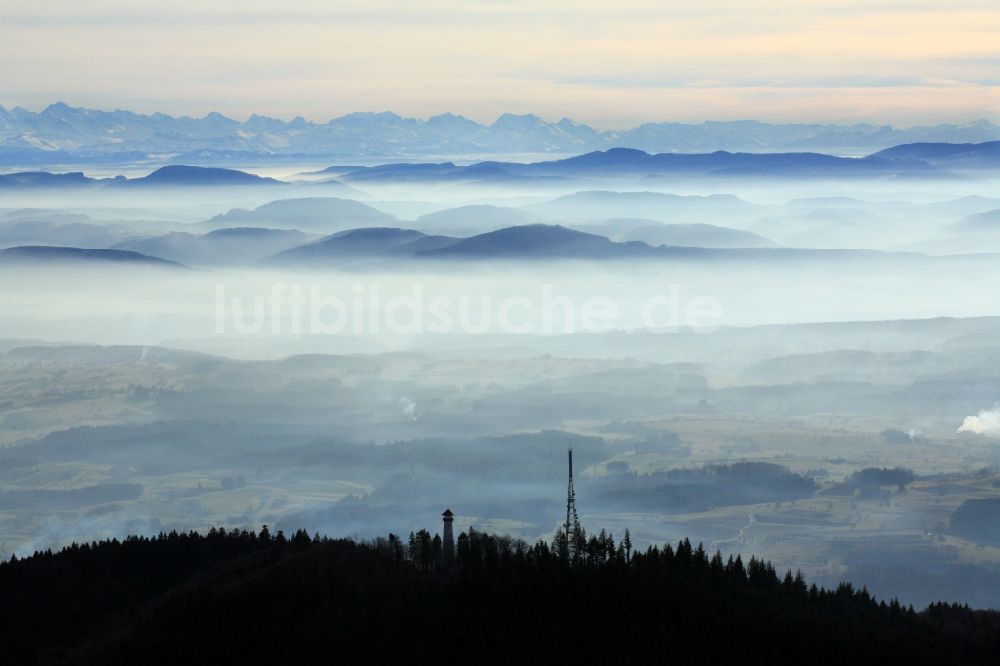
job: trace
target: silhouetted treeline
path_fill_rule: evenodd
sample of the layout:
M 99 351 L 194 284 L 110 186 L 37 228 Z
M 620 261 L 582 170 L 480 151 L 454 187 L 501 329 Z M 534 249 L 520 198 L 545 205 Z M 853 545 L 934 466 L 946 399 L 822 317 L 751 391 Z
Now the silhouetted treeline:
M 1000 614 L 938 603 L 919 613 L 844 584 L 833 590 L 819 589 L 791 571 L 780 575 L 769 562 L 710 554 L 688 542 L 636 551 L 628 534 L 617 542 L 610 534 L 579 535 L 574 545 L 560 531 L 552 541 L 535 543 L 469 530 L 457 536 L 455 563 L 443 569 L 441 539 L 425 530 L 363 542 L 322 538 L 300 531 L 292 535 L 214 529 L 207 533 L 173 533 L 83 544 L 0 563 L 0 660 L 5 664 L 202 664 L 375 663 L 438 660 L 442 663 L 576 661 L 773 664 L 835 663 L 980 664 L 1000 660 Z

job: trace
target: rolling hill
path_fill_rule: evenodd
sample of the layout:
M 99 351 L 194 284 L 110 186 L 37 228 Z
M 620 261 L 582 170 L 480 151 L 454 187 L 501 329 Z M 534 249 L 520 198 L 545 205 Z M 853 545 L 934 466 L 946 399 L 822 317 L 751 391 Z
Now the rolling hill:
M 224 228 L 200 235 L 183 232 L 174 232 L 150 238 L 128 240 L 115 245 L 113 249 L 128 250 L 162 258 L 192 266 L 243 265 L 254 263 L 262 258 L 308 242 L 311 236 L 295 230 L 252 228 Z
M 346 182 L 445 182 L 522 183 L 578 179 L 613 178 L 643 178 L 650 182 L 668 181 L 672 178 L 770 178 L 797 179 L 824 178 L 928 178 L 953 177 L 949 169 L 1000 169 L 999 141 L 977 144 L 922 144 L 902 145 L 861 158 L 848 157 L 812 152 L 777 152 L 773 153 L 716 151 L 708 153 L 648 153 L 639 149 L 619 147 L 590 152 L 562 159 L 526 163 L 487 161 L 461 166 L 452 162 L 436 163 L 392 163 L 350 171 L 341 176 Z
M 202 226 L 210 228 L 239 227 L 263 227 L 281 229 L 297 229 L 303 231 L 329 234 L 335 232 L 363 226 L 386 226 L 398 222 L 397 218 L 358 201 L 334 197 L 312 197 L 276 200 L 253 209 L 234 209 L 203 222 Z
M 472 234 L 486 230 L 512 226 L 518 226 L 538 222 L 540 217 L 522 209 L 490 205 L 468 205 L 455 208 L 451 208 L 424 215 L 418 218 L 414 224 L 417 228 L 429 233 Z
M 0 264 L 41 264 L 63 262 L 99 264 L 144 265 L 168 268 L 182 268 L 181 264 L 171 261 L 130 251 L 111 249 L 91 249 L 67 247 L 41 246 L 19 246 L 0 251 Z
M 0 175 L 0 189 L 44 189 L 49 188 L 53 189 L 89 187 L 108 181 L 89 178 L 81 172 L 53 173 L 42 171 L 29 171 L 27 172 L 18 172 Z
M 81 222 L 71 222 L 63 223 L 41 219 L 6 221 L 0 221 L 0 247 L 28 245 L 46 245 L 88 247 L 108 247 L 118 242 L 124 237 L 123 233 L 110 230 L 103 226 Z
M 958 221 L 955 226 L 958 230 L 979 233 L 993 233 L 1000 232 L 1000 208 L 971 215 L 964 218 Z
M 640 241 L 654 246 L 663 245 L 714 248 L 751 248 L 776 246 L 774 241 L 751 232 L 707 224 L 663 224 L 637 227 L 624 234 L 623 241 Z
M 252 174 L 237 170 L 183 165 L 169 165 L 160 168 L 143 177 L 117 181 L 117 183 L 132 186 L 149 186 L 172 187 L 210 186 L 219 187 L 257 185 L 279 185 L 281 181 Z
M 526 210 L 556 221 L 569 222 L 595 221 L 626 216 L 668 222 L 694 222 L 709 218 L 727 217 L 731 219 L 751 220 L 760 215 L 765 208 L 745 201 L 733 195 L 716 194 L 705 196 L 693 195 L 689 196 L 646 191 L 626 192 L 592 190 L 578 192 L 560 197 L 550 201 L 526 206 Z
M 395 228 L 375 227 L 349 230 L 337 233 L 314 242 L 289 249 L 266 259 L 266 263 L 278 265 L 312 266 L 323 265 L 334 266 L 353 261 L 384 257 L 413 257 L 423 252 L 436 250 L 455 243 L 458 239 L 444 236 L 430 236 L 415 230 Z
M 954 168 L 988 168 L 995 169 L 1000 167 L 1000 141 L 990 141 L 979 143 L 932 143 L 926 142 L 898 145 L 875 153 L 872 157 L 893 160 L 919 160 L 929 164 Z
M 576 231 L 561 226 L 536 224 L 532 225 L 510 227 L 485 233 L 461 240 L 439 249 L 422 251 L 418 256 L 429 258 L 454 258 L 477 259 L 561 257 L 568 258 L 605 258 L 622 254 L 624 246 L 614 243 L 605 237 Z

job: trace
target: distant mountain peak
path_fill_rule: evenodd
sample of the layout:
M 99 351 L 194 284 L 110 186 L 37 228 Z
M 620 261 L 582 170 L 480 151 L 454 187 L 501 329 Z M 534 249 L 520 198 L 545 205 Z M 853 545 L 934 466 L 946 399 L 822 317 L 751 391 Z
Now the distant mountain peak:
M 225 116 L 219 112 L 215 111 L 212 111 L 207 113 L 204 117 L 204 119 L 209 120 L 221 120 L 231 122 L 239 122 Z
M 43 109 L 42 114 L 49 114 L 67 112 L 65 111 L 74 110 L 85 111 L 85 109 L 74 109 L 64 102 L 62 101 L 58 101 L 49 105 Z
M 491 127 L 496 128 L 519 128 L 537 126 L 545 123 L 539 116 L 532 114 L 521 114 L 505 113 L 498 117 Z

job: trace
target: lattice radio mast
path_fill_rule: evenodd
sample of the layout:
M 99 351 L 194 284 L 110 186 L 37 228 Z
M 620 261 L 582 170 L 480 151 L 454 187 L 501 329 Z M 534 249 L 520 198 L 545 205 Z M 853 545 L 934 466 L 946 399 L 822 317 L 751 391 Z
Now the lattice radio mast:
M 568 483 L 566 521 L 564 526 L 570 557 L 574 559 L 577 553 L 578 536 L 580 533 L 580 524 L 578 518 L 575 502 L 575 494 L 573 480 L 573 462 L 572 449 L 568 449 Z

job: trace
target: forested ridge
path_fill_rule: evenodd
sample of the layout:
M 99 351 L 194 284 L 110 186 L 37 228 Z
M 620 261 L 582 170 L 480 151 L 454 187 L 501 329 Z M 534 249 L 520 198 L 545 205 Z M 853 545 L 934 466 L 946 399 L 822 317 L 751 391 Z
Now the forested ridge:
M 938 603 L 918 612 L 844 584 L 833 590 L 819 589 L 791 571 L 780 575 L 768 562 L 710 554 L 688 542 L 636 550 L 627 534 L 619 541 L 602 532 L 569 544 L 564 534 L 534 544 L 469 529 L 457 537 L 455 561 L 443 567 L 441 539 L 425 531 L 367 541 L 270 532 L 266 527 L 259 532 L 217 529 L 78 544 L 0 563 L 0 662 L 7 664 L 244 664 L 425 662 L 430 659 L 470 663 L 658 660 L 682 664 L 796 664 L 829 663 L 984 664 L 1000 662 L 1000 613 Z

